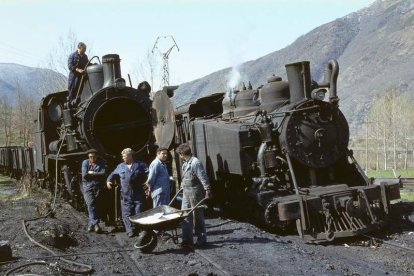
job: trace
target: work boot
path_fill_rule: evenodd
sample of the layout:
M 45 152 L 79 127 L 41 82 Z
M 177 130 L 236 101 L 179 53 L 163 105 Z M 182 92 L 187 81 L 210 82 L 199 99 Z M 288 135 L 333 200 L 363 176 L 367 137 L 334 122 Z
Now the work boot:
M 195 247 L 202 247 L 206 245 L 206 240 L 204 239 L 198 239 L 195 245 L 197 246 Z
M 94 230 L 94 226 L 92 225 L 88 225 L 87 231 L 90 232 L 92 232 Z
M 97 224 L 95 225 L 94 226 L 94 230 L 96 233 L 100 233 L 101 231 L 101 229 L 99 225 Z
M 194 252 L 194 248 L 193 244 L 188 241 L 182 241 L 181 246 L 181 248 L 187 252 Z

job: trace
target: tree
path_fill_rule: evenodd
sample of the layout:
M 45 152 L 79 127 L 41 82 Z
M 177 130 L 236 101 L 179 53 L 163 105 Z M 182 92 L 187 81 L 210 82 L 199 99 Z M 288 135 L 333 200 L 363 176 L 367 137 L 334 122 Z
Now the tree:
M 395 169 L 402 167 L 407 168 L 409 161 L 408 159 L 410 147 L 410 141 L 412 141 L 414 130 L 414 117 L 411 111 L 414 101 L 410 93 L 402 93 L 395 88 L 388 88 L 382 96 L 373 101 L 370 112 L 368 116 L 366 124 L 375 122 L 374 127 L 370 127 L 370 133 L 366 135 L 366 143 L 368 143 L 368 139 L 375 141 L 377 145 L 376 150 L 376 170 L 380 167 L 378 161 L 381 153 L 383 157 L 383 169 L 388 169 L 390 159 L 392 162 L 392 168 Z M 403 154 L 404 158 L 403 165 L 399 160 Z M 366 147 L 368 153 L 368 145 Z M 368 126 L 365 127 L 368 131 Z
M 158 89 L 155 89 L 155 84 L 158 87 L 159 84 L 154 82 L 154 79 L 157 74 L 158 76 L 159 68 L 159 63 L 158 63 L 156 58 L 152 52 L 148 49 L 147 48 L 146 54 L 144 58 L 139 64 L 138 80 L 145 80 L 149 82 L 152 88 L 153 93 L 154 92 Z
M 58 90 L 62 91 L 67 89 L 67 77 L 69 73 L 68 64 L 68 56 L 77 48 L 78 40 L 77 36 L 73 31 L 69 31 L 67 35 L 59 37 L 58 45 L 52 49 L 48 56 L 48 64 L 47 62 L 46 67 L 65 76 L 64 78 L 57 77 L 55 78 L 51 78 L 45 75 L 44 81 L 39 85 L 41 89 L 43 96 L 51 92 L 49 87 L 57 87 L 57 91 Z M 89 51 L 91 51 L 91 47 L 88 46 Z M 53 90 L 54 93 L 56 90 Z
M 1 126 L 4 131 L 4 143 L 3 141 L 4 146 L 9 146 L 11 145 L 12 135 L 12 107 L 7 98 L 8 97 L 3 97 L 5 98 L 0 98 L 0 120 Z
M 33 95 L 25 95 L 22 90 L 20 84 L 18 80 L 16 80 L 16 89 L 17 101 L 15 110 L 13 118 L 14 124 L 16 127 L 16 131 L 18 131 L 18 135 L 19 141 L 16 143 L 24 146 L 28 146 L 30 142 L 33 142 L 33 122 L 35 118 L 36 110 L 36 104 Z

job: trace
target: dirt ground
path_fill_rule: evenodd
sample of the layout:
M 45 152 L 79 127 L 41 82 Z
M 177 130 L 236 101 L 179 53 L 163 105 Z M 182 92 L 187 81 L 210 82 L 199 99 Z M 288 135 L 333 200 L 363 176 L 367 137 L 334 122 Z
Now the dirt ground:
M 65 202 L 58 200 L 55 216 L 42 218 L 26 222 L 28 234 L 36 241 L 49 248 L 51 252 L 33 243 L 24 232 L 22 220 L 39 217 L 35 207 L 41 208 L 40 202 L 46 202 L 50 196 L 43 191 L 30 196 L 19 196 L 13 193 L 13 181 L 0 181 L 0 239 L 9 241 L 13 254 L 12 262 L 0 263 L 0 274 L 3 275 L 12 269 L 25 264 L 32 264 L 9 275 L 77 275 L 73 272 L 85 271 L 87 267 L 75 266 L 68 260 L 93 267 L 91 275 L 414 275 L 414 203 L 402 202 L 395 205 L 402 214 L 402 218 L 395 218 L 389 227 L 378 233 L 368 234 L 386 240 L 386 243 L 366 237 L 338 241 L 333 244 L 321 245 L 306 244 L 295 236 L 278 236 L 261 230 L 253 225 L 221 217 L 219 213 L 211 214 L 207 219 L 208 244 L 202 248 L 198 248 L 193 252 L 184 251 L 170 239 L 166 241 L 160 240 L 153 253 L 145 254 L 134 248 L 134 244 L 137 238 L 128 238 L 124 232 L 111 233 L 109 228 L 103 228 L 103 233 L 99 234 L 86 232 L 87 222 L 86 214 L 78 212 Z

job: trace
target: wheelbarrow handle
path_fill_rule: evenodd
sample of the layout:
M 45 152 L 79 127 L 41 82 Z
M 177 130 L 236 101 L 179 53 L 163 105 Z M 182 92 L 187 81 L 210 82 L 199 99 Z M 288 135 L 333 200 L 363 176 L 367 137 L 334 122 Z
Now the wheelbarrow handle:
M 200 208 L 198 207 L 208 199 L 209 198 L 204 198 L 196 204 L 193 208 L 189 209 L 190 210 L 187 215 L 191 214 L 195 209 Z
M 165 213 L 163 214 L 166 215 L 177 213 L 183 213 L 188 211 L 187 215 L 191 214 L 196 208 L 199 208 L 202 203 L 206 200 L 208 199 L 206 198 L 204 198 L 199 202 L 192 208 L 183 209 L 171 212 Z
M 183 188 L 179 189 L 179 190 L 172 199 L 168 205 L 171 206 L 171 205 L 176 198 L 179 194 L 179 193 L 183 191 Z

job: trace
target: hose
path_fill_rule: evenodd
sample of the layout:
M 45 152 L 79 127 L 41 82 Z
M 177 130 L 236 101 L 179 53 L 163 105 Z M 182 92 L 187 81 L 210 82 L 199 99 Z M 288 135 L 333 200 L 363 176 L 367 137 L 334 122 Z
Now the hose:
M 35 261 L 24 264 L 11 269 L 6 272 L 5 275 L 9 275 L 13 272 L 28 266 L 37 265 L 45 265 L 53 267 L 58 267 L 64 271 L 75 274 L 89 274 L 93 272 L 92 266 L 72 261 L 61 257 L 52 250 L 36 241 L 33 237 L 30 236 L 27 229 L 26 222 L 32 221 L 47 217 L 52 211 L 47 214 L 43 216 L 32 219 L 22 220 L 23 229 L 25 234 L 29 239 L 33 243 L 49 252 L 53 255 L 61 260 L 66 263 L 70 265 L 82 267 L 85 269 L 83 270 L 76 270 L 60 266 L 56 263 L 48 263 L 44 261 Z

